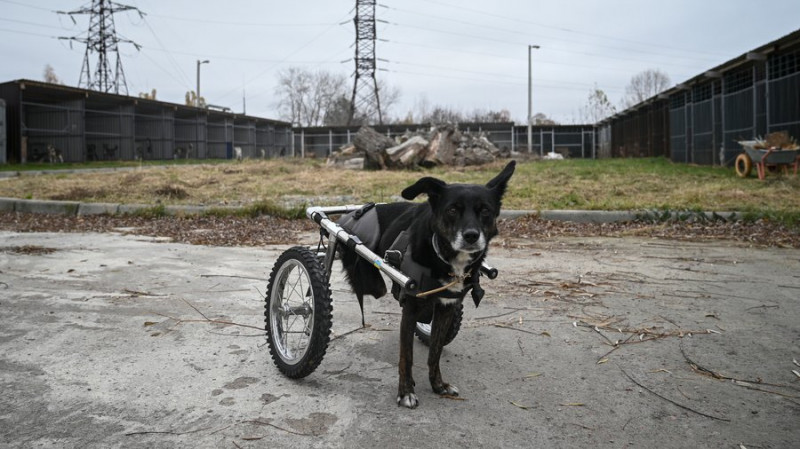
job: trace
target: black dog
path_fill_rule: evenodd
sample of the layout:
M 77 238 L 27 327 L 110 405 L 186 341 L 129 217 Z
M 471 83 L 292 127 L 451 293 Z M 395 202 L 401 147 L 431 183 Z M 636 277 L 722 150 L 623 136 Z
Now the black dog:
M 400 341 L 398 404 L 414 409 L 418 404 L 412 372 L 413 358 L 413 333 L 417 322 L 430 322 L 433 317 L 428 361 L 430 382 L 434 392 L 443 395 L 458 395 L 458 389 L 442 380 L 439 363 L 444 342 L 453 322 L 456 305 L 460 304 L 471 289 L 476 306 L 484 293 L 478 283 L 480 266 L 486 255 L 489 242 L 497 233 L 496 223 L 507 184 L 515 169 L 515 161 L 511 161 L 498 175 L 485 185 L 448 184 L 436 178 L 424 177 L 402 191 L 403 198 L 410 200 L 427 193 L 428 201 L 423 203 L 393 203 L 376 205 L 373 209 L 373 221 L 377 221 L 377 230 L 371 231 L 373 237 L 363 238 L 364 231 L 353 230 L 354 218 L 339 221 L 342 226 L 359 236 L 370 249 L 380 255 L 395 253 L 401 257 L 398 268 L 417 282 L 418 288 L 413 292 L 402 290 L 395 284 L 392 291 L 402 306 Z M 364 294 L 378 298 L 386 294 L 386 286 L 378 270 L 341 244 L 343 265 L 348 279 L 362 307 Z M 367 221 L 362 210 L 354 219 Z

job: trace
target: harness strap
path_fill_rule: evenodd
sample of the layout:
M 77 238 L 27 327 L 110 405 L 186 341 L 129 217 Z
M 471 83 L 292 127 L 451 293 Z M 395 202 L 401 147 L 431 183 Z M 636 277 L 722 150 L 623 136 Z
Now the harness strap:
M 408 231 L 403 231 L 397 237 L 387 252 L 386 260 L 390 259 L 409 277 L 415 280 L 420 289 L 429 289 L 418 293 L 407 292 L 418 298 L 423 298 L 434 295 L 444 298 L 461 298 L 472 289 L 473 299 L 477 305 L 483 295 L 483 290 L 479 285 L 479 273 L 477 268 L 466 274 L 458 275 L 451 273 L 452 280 L 444 285 L 432 277 L 430 269 L 421 265 L 413 260 L 410 244 L 410 237 Z M 432 239 L 432 244 L 437 257 L 445 263 L 450 265 L 441 255 L 435 233 Z M 397 300 L 401 300 L 403 293 L 405 293 L 397 286 L 392 288 L 392 292 Z M 464 288 L 460 291 L 455 292 L 448 290 L 459 283 L 464 283 Z M 476 301 L 476 293 L 480 297 Z

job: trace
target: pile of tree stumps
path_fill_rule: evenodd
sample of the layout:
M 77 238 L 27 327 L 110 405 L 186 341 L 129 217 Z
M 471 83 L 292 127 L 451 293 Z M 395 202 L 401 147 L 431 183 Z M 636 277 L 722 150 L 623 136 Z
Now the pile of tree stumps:
M 483 133 L 477 134 L 462 132 L 454 125 L 433 126 L 428 133 L 406 133 L 395 140 L 377 132 L 369 126 L 363 126 L 354 137 L 351 143 L 334 152 L 327 160 L 328 166 L 340 167 L 350 169 L 381 169 L 385 170 L 408 169 L 420 166 L 429 167 L 442 165 L 455 166 L 480 165 L 488 163 L 500 158 L 510 157 L 510 152 L 501 150 L 489 141 Z

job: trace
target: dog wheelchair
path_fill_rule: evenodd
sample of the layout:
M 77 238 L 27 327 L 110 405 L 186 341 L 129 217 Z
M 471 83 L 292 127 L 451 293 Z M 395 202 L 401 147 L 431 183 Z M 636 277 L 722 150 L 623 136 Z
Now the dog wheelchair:
M 411 294 L 418 292 L 417 282 L 398 269 L 400 265 L 396 254 L 377 255 L 364 244 L 358 236 L 350 233 L 329 217 L 357 212 L 365 206 L 358 205 L 324 207 L 309 207 L 305 214 L 320 227 L 320 239 L 316 249 L 302 246 L 293 247 L 283 252 L 274 265 L 269 278 L 265 301 L 265 324 L 271 356 L 278 369 L 288 378 L 302 378 L 312 373 L 320 364 L 328 347 L 332 322 L 332 304 L 330 286 L 330 279 L 338 245 L 345 245 L 376 268 L 393 282 L 395 291 Z M 445 341 L 447 345 L 455 338 L 460 328 L 464 305 L 459 304 L 455 319 Z M 423 343 L 430 344 L 431 324 L 417 322 L 415 333 Z M 498 271 L 484 263 L 480 268 L 481 274 L 493 280 L 497 277 Z

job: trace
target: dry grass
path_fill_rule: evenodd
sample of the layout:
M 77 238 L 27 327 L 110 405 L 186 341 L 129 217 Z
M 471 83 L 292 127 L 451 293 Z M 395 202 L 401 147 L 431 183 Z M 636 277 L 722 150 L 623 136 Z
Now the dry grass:
M 449 182 L 485 183 L 502 168 L 503 161 L 483 167 L 436 169 L 425 171 L 396 172 L 376 171 L 350 171 L 326 168 L 322 161 L 283 160 L 143 168 L 128 172 L 65 174 L 26 176 L 0 181 L 0 196 L 10 197 L 120 203 L 218 205 L 251 205 L 266 202 L 296 205 L 304 203 L 324 205 L 395 200 L 402 189 L 422 176 L 437 176 Z M 737 178 L 732 169 L 675 164 L 663 159 L 613 159 L 606 160 L 531 161 L 520 164 L 510 186 L 504 205 L 512 209 L 607 209 L 611 210 L 650 209 L 736 211 L 800 215 L 800 181 L 798 177 L 771 175 L 764 181 Z

